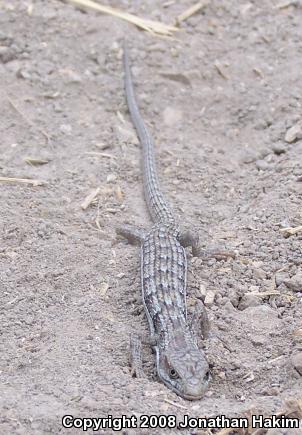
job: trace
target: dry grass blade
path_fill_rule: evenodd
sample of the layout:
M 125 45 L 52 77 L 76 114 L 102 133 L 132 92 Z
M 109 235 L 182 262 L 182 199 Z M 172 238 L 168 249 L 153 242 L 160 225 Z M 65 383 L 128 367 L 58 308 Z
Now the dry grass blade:
M 206 1 L 204 2 L 198 2 L 197 4 L 193 5 L 187 9 L 181 14 L 176 18 L 176 24 L 180 24 L 182 22 L 186 20 L 199 11 L 206 6 L 207 6 L 208 2 Z
M 27 124 L 36 129 L 46 138 L 48 144 L 50 141 L 50 137 L 46 132 L 35 125 L 34 122 L 33 122 L 20 110 L 19 109 L 12 99 L 7 95 L 5 96 L 12 107 L 24 120 Z
M 18 183 L 25 184 L 30 184 L 34 186 L 38 186 L 46 184 L 44 181 L 35 179 L 28 179 L 9 177 L 0 177 L 0 182 Z
M 107 6 L 102 5 L 91 0 L 66 0 L 69 2 L 85 8 L 89 8 L 93 9 L 102 13 L 108 14 L 113 16 L 127 21 L 135 25 L 140 28 L 153 34 L 168 36 L 172 36 L 174 32 L 178 31 L 179 29 L 171 25 L 167 25 L 158 21 L 155 21 L 141 18 L 135 15 L 124 12 L 118 9 Z

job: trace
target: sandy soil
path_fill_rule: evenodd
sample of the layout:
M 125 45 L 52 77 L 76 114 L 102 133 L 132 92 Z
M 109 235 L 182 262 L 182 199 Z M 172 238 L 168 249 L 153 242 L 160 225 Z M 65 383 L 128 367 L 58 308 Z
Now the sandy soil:
M 109 415 L 173 414 L 181 419 L 184 414 L 199 417 L 224 414 L 234 417 L 250 410 L 269 415 L 283 408 L 287 400 L 302 397 L 302 312 L 301 231 L 291 235 L 284 229 L 301 227 L 302 161 L 301 105 L 302 35 L 302 9 L 299 2 L 280 9 L 274 0 L 254 1 L 216 0 L 185 22 L 175 40 L 154 37 L 125 22 L 90 11 L 86 13 L 58 0 L 0 2 L 1 151 L 0 176 L 37 179 L 46 182 L 40 186 L 1 182 L 1 392 L 0 433 L 5 434 L 74 434 L 82 430 L 61 428 L 62 415 L 105 417 Z M 185 227 L 197 229 L 204 248 L 222 248 L 236 252 L 236 258 L 222 261 L 189 258 L 188 305 L 192 308 L 197 299 L 205 299 L 213 331 L 203 344 L 212 366 L 213 380 L 204 399 L 196 402 L 184 401 L 156 380 L 153 354 L 146 348 L 145 359 L 146 380 L 131 378 L 128 365 L 130 331 L 148 331 L 140 294 L 138 249 L 115 237 L 115 227 L 127 221 L 149 228 L 151 224 L 143 198 L 140 164 L 140 148 L 126 108 L 121 57 L 122 39 L 127 35 L 138 98 L 143 114 L 155 137 L 158 165 L 163 187 Z M 141 16 L 170 22 L 194 2 L 124 1 L 109 3 Z M 149 429 L 144 433 L 206 433 L 192 430 Z M 87 195 L 99 187 L 96 199 L 85 211 L 80 207 Z M 123 434 L 143 433 L 142 429 L 128 429 Z

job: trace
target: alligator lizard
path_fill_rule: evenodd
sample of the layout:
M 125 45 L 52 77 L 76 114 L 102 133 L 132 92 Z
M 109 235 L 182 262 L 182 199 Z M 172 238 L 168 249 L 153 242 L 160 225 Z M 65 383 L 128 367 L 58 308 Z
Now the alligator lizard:
M 207 388 L 210 376 L 209 369 L 204 353 L 197 345 L 196 339 L 188 323 L 186 308 L 186 289 L 187 259 L 184 247 L 192 245 L 193 253 L 197 250 L 197 238 L 188 233 L 182 235 L 180 229 L 171 209 L 165 199 L 160 188 L 155 161 L 153 140 L 139 112 L 134 92 L 127 50 L 124 46 L 124 54 L 125 86 L 128 108 L 142 146 L 143 156 L 143 173 L 145 198 L 154 224 L 150 231 L 143 233 L 134 230 L 127 226 L 116 231 L 128 239 L 131 243 L 141 243 L 141 275 L 142 297 L 151 335 L 152 345 L 155 351 L 157 372 L 158 376 L 163 383 L 179 395 L 186 399 L 193 400 L 200 399 L 204 394 Z M 132 360 L 133 370 L 137 376 L 141 375 L 140 343 L 137 337 L 132 336 Z

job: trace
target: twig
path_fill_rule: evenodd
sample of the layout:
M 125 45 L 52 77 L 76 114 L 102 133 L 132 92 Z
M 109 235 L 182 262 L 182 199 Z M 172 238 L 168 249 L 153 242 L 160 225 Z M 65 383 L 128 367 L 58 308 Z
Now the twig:
M 38 186 L 46 184 L 46 182 L 41 180 L 35 179 L 26 179 L 10 177 L 0 177 L 0 182 L 6 182 L 17 183 L 30 184 L 34 186 Z
M 116 159 L 116 156 L 111 155 L 107 153 L 96 152 L 90 151 L 92 152 L 85 152 L 85 154 L 93 156 L 100 157 L 111 158 Z
M 184 406 L 177 403 L 171 401 L 167 399 L 164 399 L 165 402 L 173 406 L 178 407 L 178 408 L 187 410 L 188 409 Z
M 178 25 L 182 22 L 186 20 L 193 15 L 199 11 L 203 8 L 208 5 L 208 1 L 204 1 L 206 2 L 198 2 L 197 4 L 193 5 L 187 9 L 176 18 L 176 25 Z

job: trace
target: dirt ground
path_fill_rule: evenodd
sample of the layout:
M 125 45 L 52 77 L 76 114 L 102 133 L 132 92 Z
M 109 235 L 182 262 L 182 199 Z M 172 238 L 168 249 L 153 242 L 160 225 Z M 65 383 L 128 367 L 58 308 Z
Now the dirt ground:
M 302 399 L 302 255 L 301 244 L 302 144 L 301 109 L 302 67 L 302 7 L 300 2 L 256 1 L 215 0 L 183 23 L 174 39 L 155 37 L 122 20 L 90 11 L 85 12 L 60 1 L 0 1 L 0 71 L 1 109 L 0 176 L 42 180 L 42 185 L 1 182 L 1 355 L 0 434 L 82 434 L 82 429 L 62 429 L 62 415 L 78 417 L 138 416 L 145 414 L 208 417 L 224 414 L 233 417 L 252 411 L 267 415 L 281 411 L 289 400 Z M 144 356 L 145 380 L 132 379 L 128 368 L 130 331 L 148 331 L 140 293 L 139 250 L 115 236 L 115 228 L 126 221 L 150 228 L 151 224 L 143 197 L 139 144 L 127 111 L 123 86 L 122 41 L 127 36 L 137 96 L 145 119 L 156 140 L 156 154 L 162 186 L 185 228 L 198 230 L 204 248 L 219 248 L 235 252 L 236 258 L 221 261 L 189 257 L 188 288 L 189 313 L 197 299 L 205 300 L 212 332 L 203 345 L 212 367 L 212 381 L 204 399 L 192 403 L 179 397 L 156 380 L 153 354 L 146 348 Z M 170 23 L 194 1 L 115 1 L 109 4 L 143 17 Z M 154 435 L 164 433 L 204 434 L 203 430 L 127 429 L 123 434 L 146 433 Z M 95 200 L 85 210 L 81 206 L 87 196 L 98 188 Z M 294 432 L 276 430 L 273 435 Z

